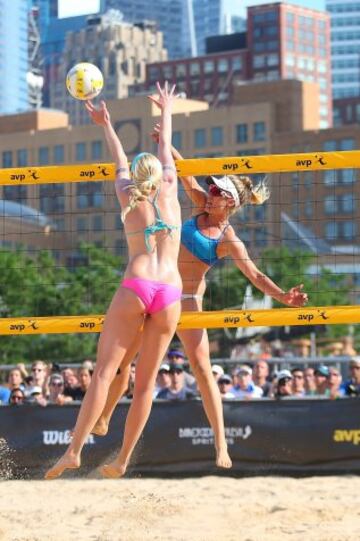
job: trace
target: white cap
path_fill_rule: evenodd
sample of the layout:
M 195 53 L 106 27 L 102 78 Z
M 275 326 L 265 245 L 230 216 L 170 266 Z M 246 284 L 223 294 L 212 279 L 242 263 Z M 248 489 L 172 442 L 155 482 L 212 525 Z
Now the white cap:
M 240 200 L 238 192 L 234 184 L 228 176 L 224 176 L 219 178 L 213 176 L 209 176 L 211 177 L 208 177 L 208 184 L 214 184 L 220 189 L 224 191 L 229 193 L 235 201 L 235 205 L 238 206 L 240 205 Z
M 247 375 L 252 375 L 252 369 L 247 365 L 241 365 L 238 369 L 237 367 L 235 374 L 238 375 L 242 372 L 245 373 L 249 374 Z
M 170 367 L 169 364 L 165 363 L 164 363 L 162 364 L 161 364 L 159 368 L 159 372 L 161 371 L 165 371 L 169 372 L 170 371 Z
M 34 386 L 30 389 L 30 393 L 31 395 L 36 394 L 42 394 L 42 388 L 39 386 Z
M 224 375 L 224 371 L 222 367 L 219 365 L 215 364 L 213 365 L 212 365 L 211 369 L 213 373 L 221 376 Z
M 277 373 L 277 380 L 280 380 L 286 378 L 293 379 L 293 377 L 290 371 L 286 369 L 284 369 Z

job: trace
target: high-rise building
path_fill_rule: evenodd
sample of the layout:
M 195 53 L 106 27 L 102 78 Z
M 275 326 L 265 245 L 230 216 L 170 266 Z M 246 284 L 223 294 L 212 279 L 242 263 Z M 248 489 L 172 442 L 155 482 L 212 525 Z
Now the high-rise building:
M 326 0 L 326 8 L 330 14 L 331 20 L 331 48 L 332 70 L 333 95 L 334 99 L 345 98 L 360 97 L 360 2 L 352 0 Z
M 0 79 L 2 82 L 2 87 L 0 95 L 0 113 L 10 113 L 27 109 L 28 105 L 28 93 L 26 75 L 27 77 L 28 63 L 28 0 L 11 0 L 11 2 L 6 2 L 6 9 L 3 1 L 0 5 Z
M 164 36 L 164 45 L 168 52 L 170 58 L 181 58 L 199 55 L 205 53 L 205 38 L 225 31 L 225 20 L 224 0 L 158 0 L 154 2 L 144 2 L 144 0 L 105 0 L 105 8 L 114 8 L 123 12 L 126 21 L 134 23 L 146 19 L 156 21 Z
M 164 60 L 168 57 L 163 45 L 162 33 L 157 31 L 155 22 L 132 24 L 123 21 L 121 12 L 111 10 L 103 15 L 94 15 L 87 18 L 85 27 L 77 32 L 67 32 L 65 48 L 60 57 L 60 63 L 52 80 L 49 90 L 49 103 L 52 108 L 63 110 L 68 113 L 73 124 L 90 122 L 89 117 L 82 103 L 74 99 L 68 94 L 65 83 L 67 71 L 77 63 L 84 61 L 93 63 L 99 67 L 103 74 L 105 83 L 102 95 L 104 99 L 119 99 L 128 97 L 128 86 L 145 81 L 145 69 L 147 63 Z

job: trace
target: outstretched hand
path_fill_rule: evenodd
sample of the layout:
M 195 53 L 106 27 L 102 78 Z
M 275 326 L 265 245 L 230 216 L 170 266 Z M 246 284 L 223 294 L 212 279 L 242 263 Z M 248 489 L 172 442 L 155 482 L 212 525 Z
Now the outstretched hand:
M 85 101 L 85 107 L 89 113 L 90 116 L 94 123 L 101 126 L 106 126 L 110 121 L 110 115 L 108 110 L 104 101 L 101 101 L 99 109 L 96 108 L 91 101 Z
M 303 287 L 303 283 L 299 285 L 294 287 L 284 294 L 282 298 L 282 302 L 287 305 L 293 307 L 301 307 L 305 305 L 308 301 L 308 295 L 302 291 Z
M 174 84 L 169 91 L 169 86 L 167 81 L 166 81 L 163 88 L 160 86 L 159 82 L 156 83 L 159 94 L 159 96 L 148 96 L 149 99 L 162 110 L 167 107 L 171 107 L 173 100 L 178 96 L 174 94 L 175 90 L 175 86 Z

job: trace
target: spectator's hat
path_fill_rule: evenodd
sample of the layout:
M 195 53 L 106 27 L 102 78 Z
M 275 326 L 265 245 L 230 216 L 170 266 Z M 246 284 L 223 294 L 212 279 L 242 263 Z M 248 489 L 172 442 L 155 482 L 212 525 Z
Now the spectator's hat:
M 94 364 L 93 363 L 91 360 L 88 359 L 84 361 L 83 362 L 81 366 L 81 367 L 87 369 L 91 372 L 93 372 L 94 368 Z
M 222 376 L 224 375 L 224 370 L 220 365 L 216 364 L 215 364 L 211 366 L 212 373 L 213 373 L 217 375 Z
M 172 363 L 174 364 L 170 364 L 169 368 L 169 372 L 172 373 L 176 371 L 180 371 L 183 372 L 184 370 L 184 368 L 182 364 Z
M 277 377 L 278 382 L 280 382 L 282 380 L 292 380 L 293 378 L 293 376 L 289 370 L 285 369 L 278 372 Z
M 34 386 L 33 388 L 32 386 L 31 392 L 31 396 L 39 394 L 42 394 L 42 388 L 39 386 Z
M 328 377 L 329 375 L 329 371 L 328 367 L 324 365 L 321 365 L 317 367 L 314 372 L 316 374 L 314 375 L 319 375 L 324 377 Z
M 159 368 L 159 373 L 162 372 L 167 372 L 167 374 L 170 370 L 170 368 L 169 364 L 165 363 L 162 363 Z
M 175 357 L 181 358 L 185 359 L 185 356 L 183 352 L 179 350 L 175 349 L 170 349 L 167 354 L 167 356 L 169 359 Z
M 58 373 L 50 375 L 49 384 L 53 383 L 57 382 L 55 383 L 61 382 L 59 383 L 64 384 L 64 380 L 61 374 L 56 374 Z
M 224 383 L 227 384 L 232 383 L 232 379 L 229 375 L 225 374 L 224 374 L 219 378 L 218 383 L 220 384 Z
M 242 365 L 236 370 L 235 374 L 238 375 L 242 375 L 246 374 L 248 375 L 252 375 L 252 369 L 247 365 Z
M 355 367 L 359 367 L 360 365 L 360 356 L 355 356 L 351 358 L 350 363 L 350 368 Z

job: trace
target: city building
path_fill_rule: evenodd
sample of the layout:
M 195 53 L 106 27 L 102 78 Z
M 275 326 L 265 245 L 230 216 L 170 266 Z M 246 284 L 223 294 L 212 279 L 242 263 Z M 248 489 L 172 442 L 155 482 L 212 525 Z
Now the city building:
M 17 111 L 25 111 L 28 107 L 28 93 L 27 82 L 28 60 L 28 0 L 12 0 L 11 2 L 7 2 L 6 9 L 3 2 L 0 11 L 0 27 L 1 31 L 0 50 L 0 79 L 3 83 L 0 95 L 0 114 L 9 113 L 13 113 Z
M 156 21 L 164 36 L 164 45 L 171 59 L 197 56 L 205 53 L 205 38 L 212 35 L 223 33 L 227 30 L 231 30 L 225 11 L 225 0 L 171 0 L 158 0 L 154 2 L 145 2 L 141 0 L 105 0 L 105 9 L 112 8 L 120 10 L 124 15 L 126 21 L 133 23 L 145 20 L 151 20 Z M 234 19 L 233 24 L 239 26 L 239 21 Z
M 333 100 L 333 120 L 334 126 L 338 126 L 348 124 L 360 124 L 360 95 L 357 97 L 340 98 Z
M 66 88 L 65 82 L 67 71 L 78 62 L 85 61 L 95 63 L 103 73 L 105 85 L 101 97 L 106 100 L 127 98 L 129 86 L 145 80 L 145 67 L 147 63 L 164 60 L 168 57 L 166 51 L 163 47 L 162 35 L 151 22 L 147 23 L 131 24 L 123 21 L 121 13 L 117 11 L 109 11 L 102 15 L 95 15 L 87 17 L 85 27 L 75 32 L 71 31 L 66 34 L 66 41 L 65 48 L 61 56 L 61 61 L 53 77 L 49 92 L 49 103 L 52 108 L 63 110 L 69 113 L 72 124 L 77 124 L 91 122 L 82 102 L 71 97 Z
M 333 95 L 335 99 L 360 97 L 360 2 L 353 0 L 326 0 L 326 9 L 330 13 L 331 21 L 331 49 L 332 73 Z
M 205 99 L 213 106 L 232 103 L 232 87 L 240 81 L 259 81 L 285 79 L 296 79 L 312 82 L 317 82 L 320 88 L 320 128 L 332 126 L 332 107 L 329 14 L 285 3 L 273 3 L 248 8 L 247 29 L 246 33 L 238 33 L 227 36 L 219 36 L 206 39 L 208 55 L 195 58 L 187 58 L 148 65 L 145 85 L 139 85 L 131 90 L 132 94 L 153 91 L 157 80 L 169 80 L 177 83 L 178 89 L 192 98 Z

